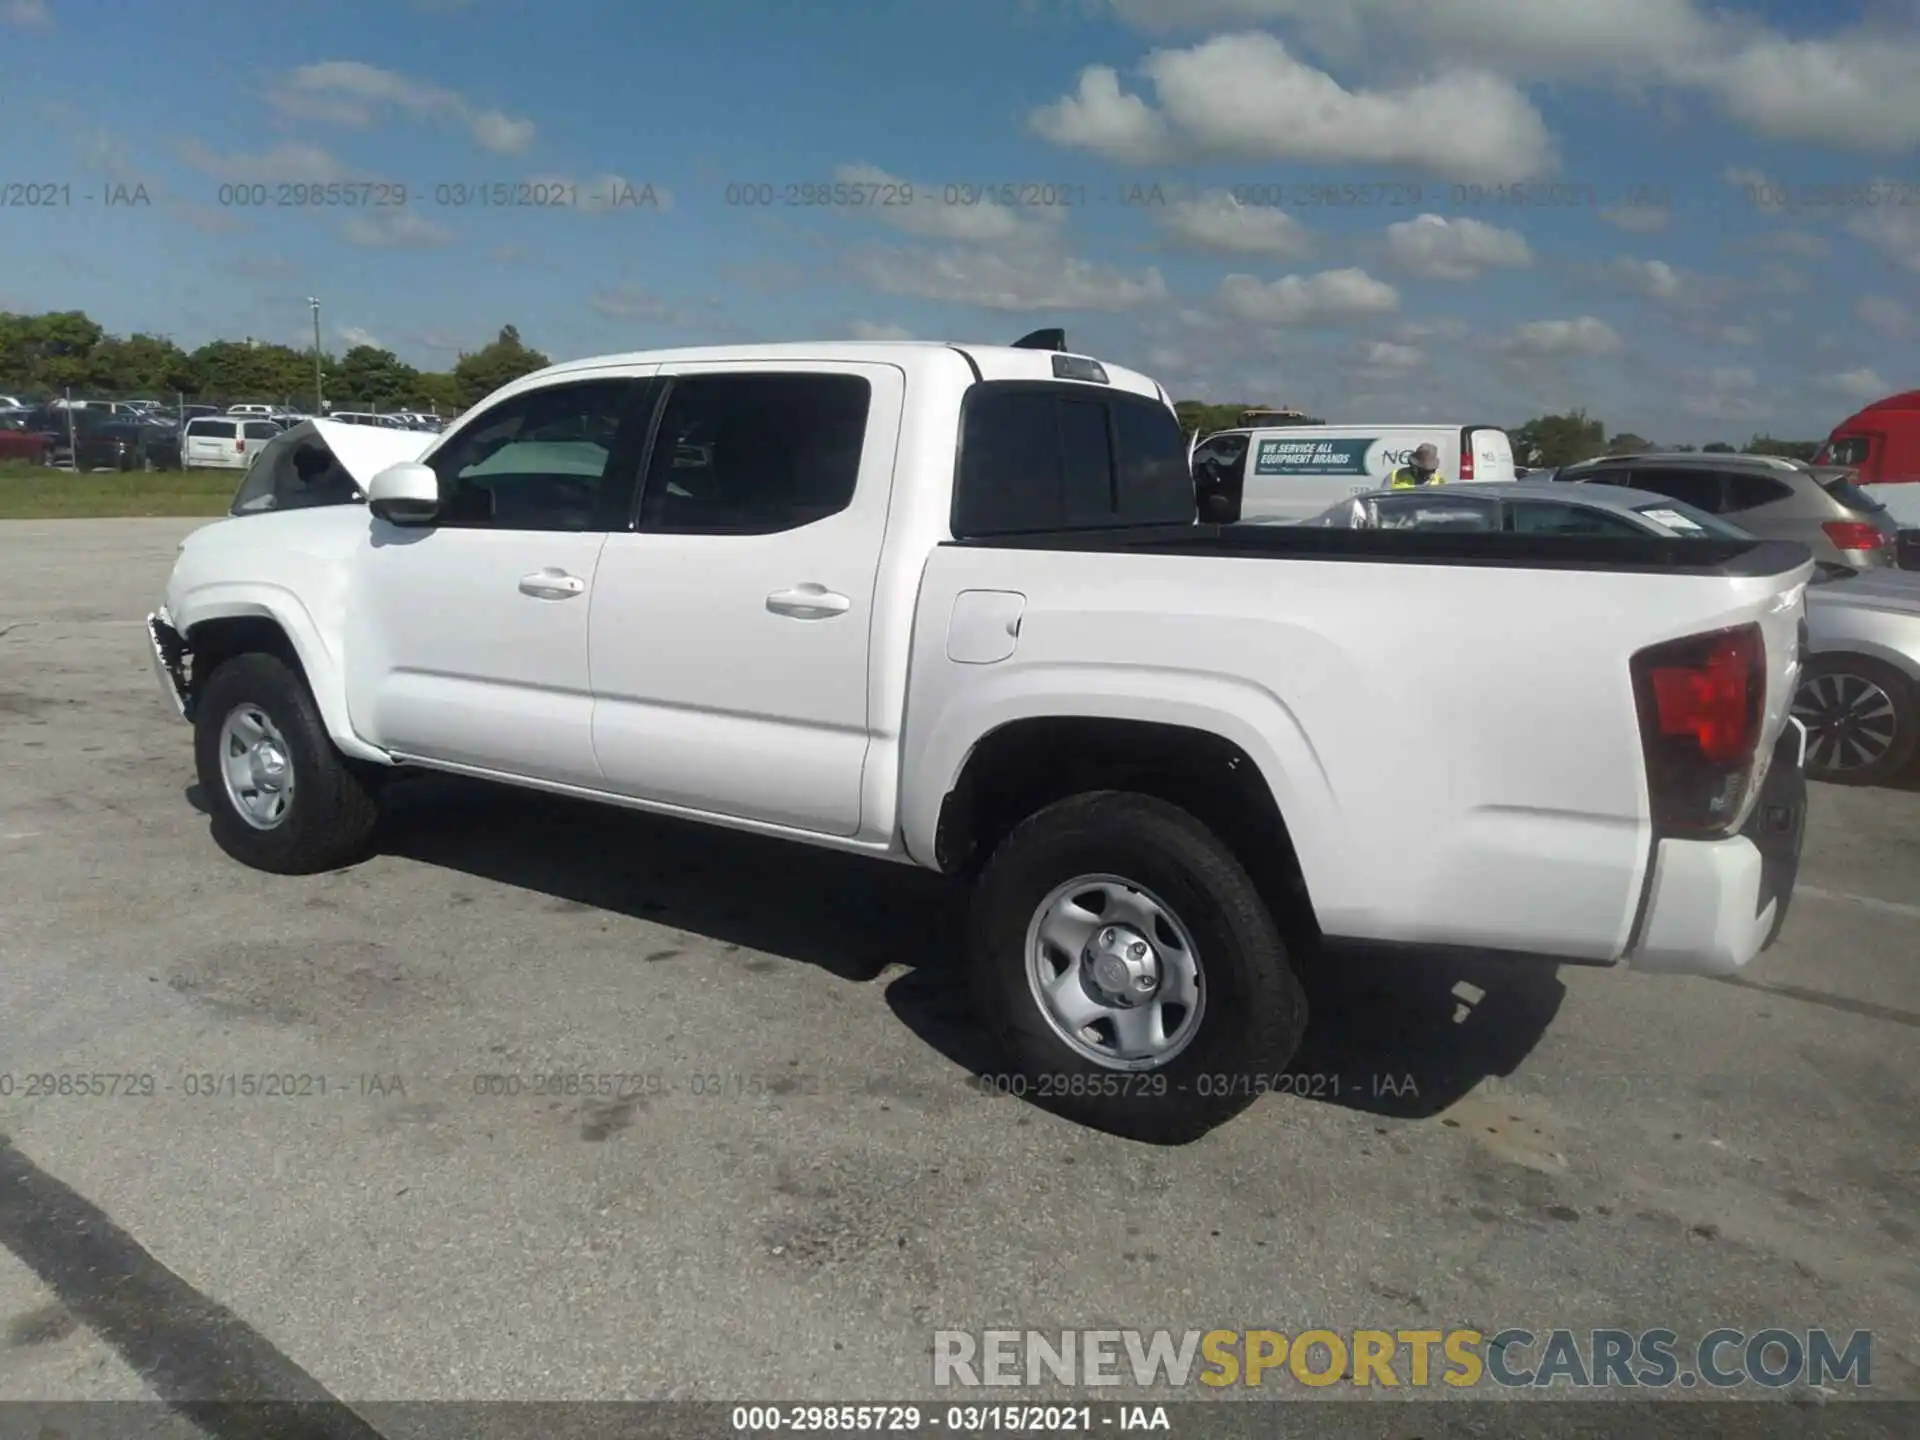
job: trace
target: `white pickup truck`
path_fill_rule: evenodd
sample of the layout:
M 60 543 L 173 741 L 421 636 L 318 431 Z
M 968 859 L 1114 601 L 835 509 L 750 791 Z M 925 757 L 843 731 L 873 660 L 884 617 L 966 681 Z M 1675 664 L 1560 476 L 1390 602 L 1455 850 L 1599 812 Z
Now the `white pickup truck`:
M 188 721 L 216 842 L 244 864 L 284 874 L 340 867 L 369 848 L 382 780 L 423 768 L 499 780 L 934 869 L 972 884 L 971 962 L 978 1006 L 1031 1093 L 1088 1122 L 1143 1137 L 1179 1138 L 1229 1115 L 1286 1070 L 1307 1018 L 1296 969 L 1324 938 L 1477 949 L 1671 972 L 1731 972 L 1771 942 L 1790 900 L 1801 842 L 1804 732 L 1789 716 L 1803 641 L 1807 551 L 1781 543 L 1222 527 L 1198 524 L 1186 445 L 1165 392 L 1149 378 L 1056 348 L 833 342 L 654 352 L 563 363 L 505 386 L 411 461 L 373 475 L 364 502 L 262 512 L 211 523 L 185 540 L 150 632 L 157 675 Z

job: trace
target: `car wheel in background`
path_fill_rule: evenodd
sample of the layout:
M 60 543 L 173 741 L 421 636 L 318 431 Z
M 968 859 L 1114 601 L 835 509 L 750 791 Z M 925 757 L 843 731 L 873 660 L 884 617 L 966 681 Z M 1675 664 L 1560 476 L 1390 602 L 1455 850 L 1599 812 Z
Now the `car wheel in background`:
M 1827 654 L 1809 660 L 1792 711 L 1808 730 L 1806 769 L 1810 778 L 1840 783 L 1871 785 L 1883 783 L 1904 773 L 1920 747 L 1920 691 L 1903 673 L 1875 658 L 1847 654 Z
M 969 949 L 976 1007 L 1009 1063 L 995 1088 L 1108 1132 L 1156 1143 L 1181 1143 L 1197 1138 L 1274 1088 L 1299 1046 L 1307 1022 L 1306 999 L 1278 929 L 1256 885 L 1226 844 L 1191 814 L 1154 797 L 1107 790 L 1068 797 L 1025 819 L 996 849 L 974 886 Z

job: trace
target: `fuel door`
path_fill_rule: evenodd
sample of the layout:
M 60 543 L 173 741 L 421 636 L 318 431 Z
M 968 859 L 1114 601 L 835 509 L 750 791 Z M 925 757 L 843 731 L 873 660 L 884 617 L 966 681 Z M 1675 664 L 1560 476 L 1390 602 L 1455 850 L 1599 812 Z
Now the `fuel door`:
M 946 648 L 947 657 L 956 663 L 973 664 L 992 664 L 1010 657 L 1017 647 L 1026 597 L 1020 592 L 989 590 L 965 590 L 956 595 L 951 613 Z

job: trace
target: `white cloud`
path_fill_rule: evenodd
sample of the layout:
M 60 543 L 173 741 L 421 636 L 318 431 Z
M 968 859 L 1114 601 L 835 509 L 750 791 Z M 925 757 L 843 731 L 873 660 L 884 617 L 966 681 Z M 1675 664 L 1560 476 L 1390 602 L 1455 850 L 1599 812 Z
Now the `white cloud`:
M 1577 318 L 1535 321 L 1518 326 L 1503 339 L 1500 348 L 1510 355 L 1545 359 L 1566 358 L 1605 358 L 1623 353 L 1626 344 L 1614 329 L 1595 316 L 1582 316 Z
M 1252 275 L 1234 274 L 1223 278 L 1216 295 L 1219 307 L 1236 318 L 1262 325 L 1293 326 L 1333 325 L 1393 313 L 1399 306 L 1398 291 L 1355 267 L 1306 276 L 1290 275 L 1265 284 Z
M 336 335 L 349 346 L 363 346 L 384 350 L 389 348 L 379 339 L 363 328 L 351 326 L 337 328 Z
M 1920 143 L 1920 94 L 1912 83 L 1920 63 L 1920 43 L 1857 32 L 1825 38 L 1765 37 L 1728 54 L 1681 57 L 1671 68 L 1674 79 L 1696 81 L 1713 93 L 1726 113 L 1755 132 L 1769 138 L 1896 154 Z
M 289 142 L 260 153 L 218 153 L 194 138 L 179 142 L 179 152 L 188 165 L 225 182 L 238 183 L 332 183 L 355 179 L 357 173 L 322 148 L 308 144 Z
M 895 341 L 911 341 L 916 338 L 910 330 L 896 324 L 872 322 L 865 320 L 854 320 L 849 328 L 852 338 L 862 341 L 880 342 Z
M 1913 309 L 1906 303 L 1893 297 L 1878 295 L 1868 295 L 1857 301 L 1853 311 L 1855 318 L 1870 329 L 1890 340 L 1900 341 L 1920 333 Z
M 1452 220 L 1430 213 L 1387 226 L 1387 257 L 1400 270 L 1422 278 L 1448 280 L 1470 280 L 1493 268 L 1523 268 L 1533 264 L 1533 254 L 1524 236 L 1469 217 Z
M 1846 229 L 1850 234 L 1871 246 L 1897 267 L 1920 274 L 1920 207 L 1912 204 L 1913 182 L 1901 183 L 1882 179 L 1874 183 L 1880 187 L 1879 193 L 1897 199 L 1905 199 L 1905 204 L 1886 203 L 1861 209 L 1847 222 Z
M 28 29 L 45 31 L 53 28 L 53 20 L 44 0 L 5 0 L 0 5 L 0 22 Z
M 1082 72 L 1076 92 L 1032 111 L 1028 124 L 1038 135 L 1062 147 L 1087 150 L 1114 161 L 1136 164 L 1150 164 L 1172 158 L 1176 150 L 1167 122 L 1139 97 L 1122 92 L 1117 72 L 1106 66 L 1090 66 Z
M 1185 50 L 1158 50 L 1140 66 L 1154 84 L 1160 111 L 1121 91 L 1116 73 L 1102 66 L 1082 72 L 1078 94 L 1032 112 L 1030 125 L 1049 141 L 1133 163 L 1150 163 L 1178 156 L 1327 163 L 1363 163 L 1423 170 L 1463 181 L 1525 179 L 1554 167 L 1553 146 L 1541 116 L 1513 84 L 1477 71 L 1455 68 L 1402 88 L 1346 89 L 1328 74 L 1296 58 L 1280 40 L 1261 32 L 1218 36 Z
M 1664 231 L 1671 222 L 1671 211 L 1666 206 L 1625 204 L 1600 208 L 1597 213 L 1602 221 L 1624 231 L 1635 234 L 1650 234 Z
M 1425 363 L 1425 356 L 1417 346 L 1389 341 L 1374 341 L 1365 346 L 1353 371 L 1357 378 L 1371 382 L 1386 382 L 1419 373 Z
M 1664 259 L 1635 259 L 1621 254 L 1607 269 L 1607 277 L 1623 290 L 1643 300 L 1651 300 L 1668 305 L 1687 298 L 1689 282 Z
M 959 248 L 936 252 L 892 248 L 857 256 L 852 265 L 860 278 L 881 292 L 958 303 L 996 311 L 1062 311 L 1125 312 L 1165 302 L 1169 293 L 1159 270 L 1150 267 L 1138 273 L 1049 251 L 995 251 Z
M 1311 232 L 1291 215 L 1276 207 L 1243 204 L 1228 191 L 1211 191 L 1194 198 L 1177 200 L 1168 205 L 1158 217 L 1163 236 L 1173 245 L 1222 254 L 1259 255 L 1285 260 L 1301 259 L 1311 254 L 1315 245 Z
M 495 154 L 524 154 L 531 146 L 537 129 L 532 121 L 474 105 L 457 93 L 436 84 L 356 61 L 328 61 L 304 66 L 275 81 L 265 98 L 286 115 L 361 129 L 371 128 L 383 115 L 397 112 L 419 119 L 437 119 L 464 127 L 478 146 Z
M 347 217 L 341 227 L 341 235 L 350 243 L 358 246 L 378 248 L 430 248 L 451 244 L 455 238 L 452 232 L 416 213 L 402 210 L 380 210 Z
M 1894 387 L 1870 368 L 1862 367 L 1822 377 L 1819 383 L 1822 389 L 1841 397 L 1862 403 L 1879 399 L 1893 392 Z
M 837 183 L 858 187 L 868 202 L 858 207 L 843 207 L 843 213 L 869 215 L 891 228 L 919 237 L 973 244 L 989 244 L 1039 237 L 1063 219 L 1064 210 L 1059 206 L 1023 208 L 1005 205 L 977 191 L 939 185 L 914 184 L 867 163 L 838 166 L 834 178 Z
M 1121 17 L 1148 31 L 1277 25 L 1332 62 L 1375 70 L 1409 59 L 1443 72 L 1448 65 L 1487 69 L 1531 82 L 1553 81 L 1634 91 L 1661 84 L 1703 97 L 1753 132 L 1771 138 L 1893 154 L 1920 144 L 1920 93 L 1911 82 L 1920 65 L 1920 32 L 1908 16 L 1828 28 L 1824 34 L 1783 33 L 1752 14 L 1702 0 L 1588 0 L 1578 5 L 1551 5 L 1532 0 L 1350 0 L 1335 7 L 1321 0 L 1109 0 Z

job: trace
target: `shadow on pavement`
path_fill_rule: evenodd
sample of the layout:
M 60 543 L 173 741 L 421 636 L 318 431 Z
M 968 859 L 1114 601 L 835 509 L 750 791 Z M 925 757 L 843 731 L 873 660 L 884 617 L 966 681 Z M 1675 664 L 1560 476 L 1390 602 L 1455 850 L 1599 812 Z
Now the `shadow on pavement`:
M 998 1068 L 990 1043 L 971 1015 L 962 969 L 966 898 L 960 887 L 927 872 L 685 822 L 463 779 L 431 776 L 394 783 L 385 796 L 380 851 L 599 909 L 654 921 L 719 941 L 816 966 L 842 980 L 867 984 L 896 964 L 907 971 L 889 982 L 885 999 L 903 1024 L 935 1050 L 978 1076 Z M 1468 955 L 1329 947 L 1304 969 L 1312 1019 L 1303 1046 L 1275 1088 L 1298 1099 L 1336 1104 L 1373 1114 L 1423 1119 L 1445 1109 L 1485 1078 L 1510 1073 L 1539 1042 L 1565 995 L 1554 964 Z M 206 800 L 193 787 L 186 798 L 204 813 Z

